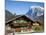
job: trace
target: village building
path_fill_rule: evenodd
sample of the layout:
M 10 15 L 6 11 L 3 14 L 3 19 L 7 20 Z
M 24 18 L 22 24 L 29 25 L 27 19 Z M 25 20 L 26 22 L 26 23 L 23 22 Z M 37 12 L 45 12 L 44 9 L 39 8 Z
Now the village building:
M 6 23 L 5 21 L 6 27 L 7 28 L 9 28 L 5 30 L 7 31 L 8 30 L 10 32 L 15 32 L 13 31 L 18 32 L 32 32 L 32 29 L 36 27 L 34 26 L 39 26 L 43 24 L 43 23 L 38 22 L 40 21 L 33 21 L 31 16 L 28 16 L 32 14 L 30 14 L 30 10 L 32 13 L 32 9 L 31 11 L 29 7 L 29 12 L 27 14 L 23 15 L 16 15 L 16 16 L 12 14 L 8 11 L 6 9 L 6 15 L 5 19 Z M 40 15 L 40 17 L 41 17 L 41 16 Z

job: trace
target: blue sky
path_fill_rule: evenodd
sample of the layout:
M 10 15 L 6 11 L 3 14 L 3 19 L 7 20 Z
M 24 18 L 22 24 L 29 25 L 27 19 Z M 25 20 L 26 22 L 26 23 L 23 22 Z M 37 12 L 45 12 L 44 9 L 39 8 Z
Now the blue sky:
M 15 12 L 17 15 L 26 14 L 28 12 L 29 8 L 29 7 L 34 6 L 38 6 L 45 7 L 43 5 L 45 4 L 38 2 L 27 2 L 21 1 L 23 2 L 19 1 L 12 1 L 6 0 L 6 1 L 5 5 L 6 3 L 5 9 L 9 11 L 14 14 Z

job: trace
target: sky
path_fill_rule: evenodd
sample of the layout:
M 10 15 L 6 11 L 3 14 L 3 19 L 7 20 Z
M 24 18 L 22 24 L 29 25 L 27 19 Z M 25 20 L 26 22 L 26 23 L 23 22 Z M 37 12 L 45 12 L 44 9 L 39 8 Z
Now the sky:
M 45 4 L 41 2 L 42 3 L 38 2 L 28 2 L 20 1 L 16 1 L 6 0 L 5 3 L 5 9 L 9 11 L 13 14 L 16 13 L 16 15 L 21 15 L 25 14 L 30 10 L 28 9 L 32 6 L 38 6 L 45 7 L 43 5 Z

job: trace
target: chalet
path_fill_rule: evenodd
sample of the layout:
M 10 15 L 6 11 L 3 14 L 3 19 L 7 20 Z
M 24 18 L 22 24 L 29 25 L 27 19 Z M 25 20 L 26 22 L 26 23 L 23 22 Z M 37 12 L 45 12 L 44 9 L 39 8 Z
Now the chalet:
M 23 31 L 21 30 L 26 31 L 24 30 L 29 31 L 27 30 L 31 31 L 32 30 L 32 26 L 34 22 L 35 21 L 33 21 L 28 17 L 26 16 L 28 15 L 22 15 L 20 16 L 19 14 L 19 17 L 17 17 L 13 20 L 9 22 L 8 23 L 10 27 L 15 29 L 15 32 L 20 32 Z M 36 23 L 35 22 L 35 24 L 36 24 Z
M 40 26 L 42 24 L 36 21 L 33 21 L 30 13 L 30 11 L 32 12 L 32 10 L 29 9 L 29 12 L 26 14 L 25 15 L 17 15 L 17 16 L 13 15 L 13 14 L 9 13 L 9 11 L 6 10 L 6 14 L 5 15 L 6 17 L 5 17 L 5 21 L 7 21 L 5 22 L 6 23 L 6 26 L 8 26 L 11 32 L 12 31 L 12 32 L 15 31 L 15 32 L 23 32 L 23 31 L 26 31 L 27 32 L 27 31 L 30 31 L 31 32 L 32 29 L 32 26 Z M 43 20 L 41 19 L 43 17 L 43 15 L 42 16 L 38 17 L 38 20 L 40 21 L 40 19 Z M 39 18 L 40 18 L 40 19 Z M 7 28 L 7 27 L 6 28 Z M 14 30 L 15 29 L 15 30 Z

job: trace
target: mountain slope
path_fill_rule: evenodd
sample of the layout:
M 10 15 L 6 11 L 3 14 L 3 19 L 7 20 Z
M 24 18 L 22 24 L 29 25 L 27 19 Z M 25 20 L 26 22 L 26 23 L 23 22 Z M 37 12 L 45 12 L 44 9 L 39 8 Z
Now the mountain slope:
M 42 23 L 44 23 L 44 11 L 42 7 L 33 7 L 29 10 L 31 11 L 27 11 L 29 12 L 25 15 L 28 15 L 29 18 L 34 21 L 38 21 Z
M 14 15 L 7 10 L 5 10 L 5 20 L 6 22 L 10 20 L 15 17 Z

